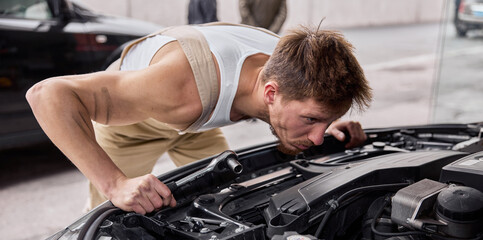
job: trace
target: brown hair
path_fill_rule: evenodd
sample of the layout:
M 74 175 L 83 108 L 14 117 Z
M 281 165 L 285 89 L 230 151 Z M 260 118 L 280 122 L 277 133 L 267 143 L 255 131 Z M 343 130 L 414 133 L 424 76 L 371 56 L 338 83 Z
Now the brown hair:
M 265 82 L 271 79 L 277 82 L 284 100 L 301 100 L 312 98 L 334 109 L 346 108 L 356 105 L 357 110 L 362 111 L 368 107 L 372 98 L 371 89 L 366 80 L 362 69 L 353 53 L 354 47 L 346 41 L 340 32 L 327 30 L 313 30 L 308 27 L 300 26 L 299 28 L 292 30 L 280 39 L 263 72 L 263 78 Z

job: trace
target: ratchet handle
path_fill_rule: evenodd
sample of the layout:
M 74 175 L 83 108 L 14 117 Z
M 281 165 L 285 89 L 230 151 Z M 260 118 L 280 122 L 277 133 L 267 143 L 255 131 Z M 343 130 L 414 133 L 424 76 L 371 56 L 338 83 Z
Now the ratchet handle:
M 174 182 L 170 182 L 165 185 L 170 189 L 170 190 L 172 194 L 178 189 L 178 187 L 176 183 L 177 182 L 172 181 Z

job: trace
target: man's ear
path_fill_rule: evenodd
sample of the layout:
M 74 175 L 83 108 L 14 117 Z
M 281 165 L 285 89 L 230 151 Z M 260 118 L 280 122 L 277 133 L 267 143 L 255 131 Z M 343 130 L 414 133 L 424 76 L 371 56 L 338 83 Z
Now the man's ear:
M 264 97 L 264 103 L 268 105 L 273 103 L 275 100 L 275 98 L 278 93 L 278 85 L 276 82 L 272 81 L 268 81 L 264 86 L 264 94 L 263 99 Z

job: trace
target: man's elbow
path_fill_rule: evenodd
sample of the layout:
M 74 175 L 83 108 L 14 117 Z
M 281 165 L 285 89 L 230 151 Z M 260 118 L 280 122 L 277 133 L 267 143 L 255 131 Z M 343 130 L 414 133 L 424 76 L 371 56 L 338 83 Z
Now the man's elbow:
M 33 86 L 28 89 L 25 96 L 28 103 L 33 110 L 38 106 L 42 105 L 42 96 L 46 95 L 50 95 L 47 93 L 49 88 L 52 87 L 50 83 L 51 79 L 47 79 L 33 85 Z
M 34 102 L 35 104 L 36 100 L 40 94 L 40 92 L 42 88 L 43 83 L 42 82 L 38 82 L 40 83 L 37 83 L 28 89 L 25 96 L 28 103 L 31 107 L 34 107 Z

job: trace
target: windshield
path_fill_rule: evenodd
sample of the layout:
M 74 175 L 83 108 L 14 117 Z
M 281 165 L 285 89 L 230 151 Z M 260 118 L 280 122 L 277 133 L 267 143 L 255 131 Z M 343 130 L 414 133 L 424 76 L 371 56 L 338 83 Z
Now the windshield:
M 483 25 L 483 0 L 479 0 L 471 1 L 467 0 L 465 1 L 450 1 L 446 2 L 445 10 L 445 18 L 443 19 L 441 43 L 439 72 L 435 86 L 432 121 L 436 123 L 453 122 L 475 122 L 483 120 L 483 76 L 482 72 L 483 68 L 483 32 L 481 28 Z
M 11 18 L 28 19 L 32 19 L 47 20 L 52 18 L 52 14 L 49 8 L 47 0 L 24 0 L 20 1 L 4 0 L 0 2 L 0 18 Z

